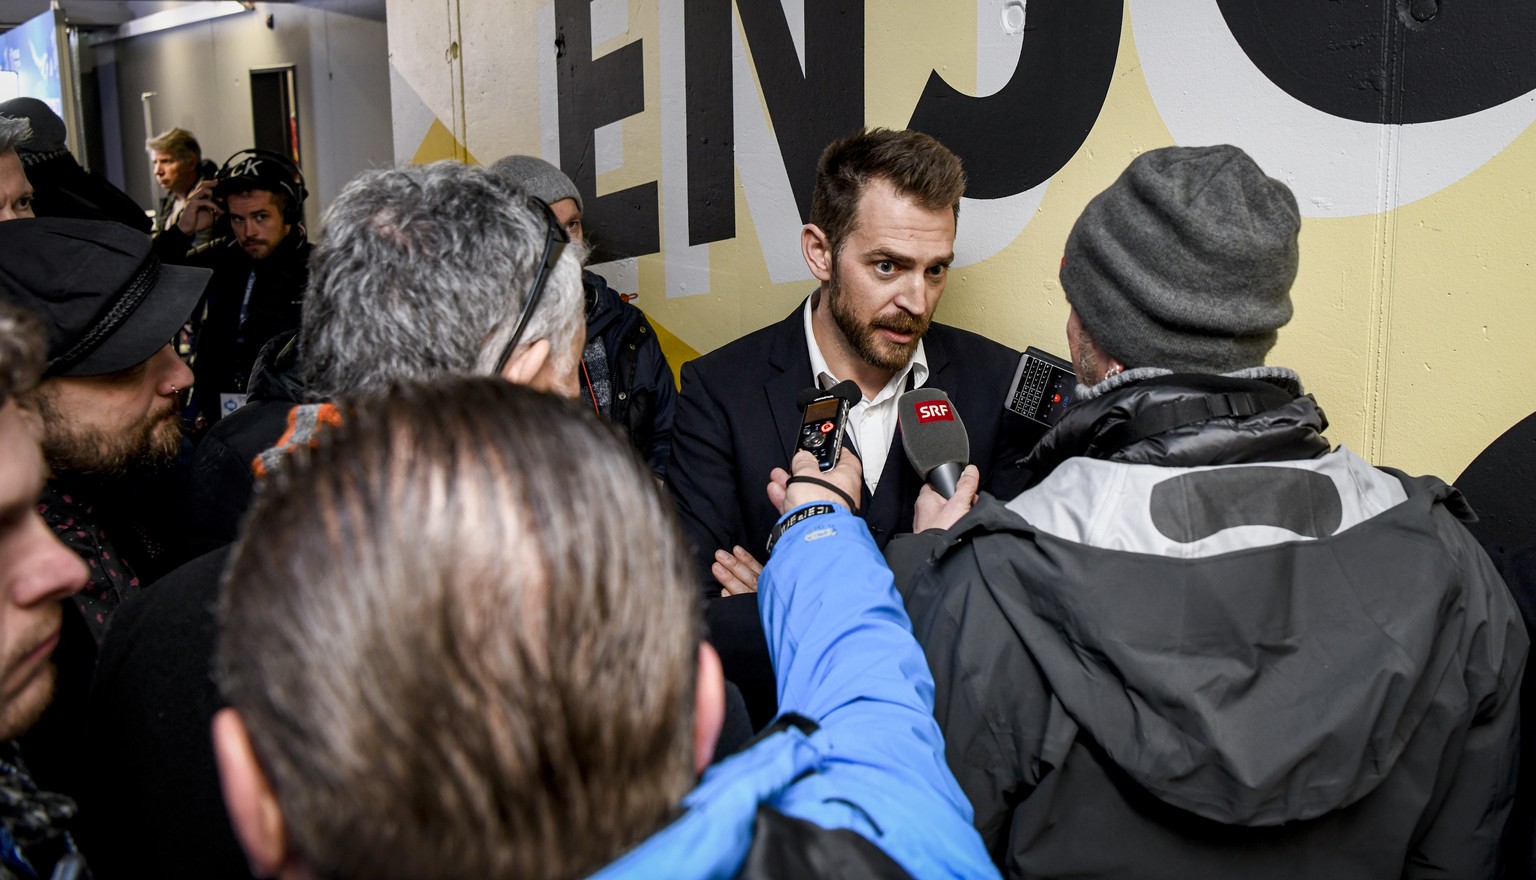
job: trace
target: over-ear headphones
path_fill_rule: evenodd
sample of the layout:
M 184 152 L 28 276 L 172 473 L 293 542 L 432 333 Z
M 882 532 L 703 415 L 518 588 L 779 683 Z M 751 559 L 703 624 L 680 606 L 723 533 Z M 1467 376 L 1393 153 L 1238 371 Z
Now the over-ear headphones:
M 302 172 L 290 158 L 280 153 L 263 149 L 251 148 L 239 151 L 228 158 L 216 173 L 215 198 L 222 203 L 227 196 L 246 187 L 278 192 L 286 196 L 283 217 L 284 223 L 297 224 L 303 221 L 303 203 L 308 194 Z

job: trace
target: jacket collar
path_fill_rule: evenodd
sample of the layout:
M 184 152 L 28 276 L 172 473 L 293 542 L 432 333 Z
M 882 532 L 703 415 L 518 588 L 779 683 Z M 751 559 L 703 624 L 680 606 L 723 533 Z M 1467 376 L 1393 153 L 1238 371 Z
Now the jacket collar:
M 803 323 L 803 312 L 806 301 L 802 300 L 795 310 L 771 329 L 769 343 L 768 362 L 775 372 L 764 384 L 766 403 L 774 421 L 786 463 L 794 455 L 801 416 L 795 402 L 801 392 L 815 384 Z M 929 371 L 925 386 L 943 388 L 950 357 L 943 335 L 931 332 L 936 325 L 931 324 L 929 333 L 924 336 L 923 342 Z
M 822 758 L 812 736 L 792 727 L 774 735 L 711 768 L 697 787 L 684 798 L 684 814 L 593 876 L 605 880 L 623 877 L 733 877 L 745 860 L 752 843 L 754 823 L 759 807 L 775 800 L 801 776 L 816 770 Z
M 1308 458 L 1327 453 L 1331 447 L 1322 434 L 1328 421 L 1311 396 L 1299 394 L 1299 383 L 1291 372 L 1245 377 L 1241 375 L 1165 374 L 1120 384 L 1074 404 L 1058 424 L 1042 438 L 1024 462 L 1031 472 L 1031 486 L 1041 481 L 1062 461 L 1075 456 L 1173 466 L 1215 465 L 1240 460 L 1249 462 Z M 1203 417 L 1188 414 L 1200 409 L 1203 403 L 1208 414 Z

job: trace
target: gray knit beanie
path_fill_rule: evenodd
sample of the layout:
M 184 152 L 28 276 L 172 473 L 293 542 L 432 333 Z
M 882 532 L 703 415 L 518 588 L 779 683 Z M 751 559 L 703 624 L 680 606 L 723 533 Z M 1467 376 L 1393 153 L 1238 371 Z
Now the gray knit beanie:
M 0 116 L 27 120 L 30 124 L 32 133 L 29 139 L 15 148 L 24 166 L 31 166 L 62 155 L 68 155 L 65 123 L 49 106 L 40 100 L 30 97 L 20 97 L 0 103 Z
M 1153 150 L 1138 156 L 1112 185 L 1089 202 L 1068 238 L 1060 278 L 1067 299 L 1092 337 L 1107 353 L 1129 367 L 1159 367 L 1179 372 L 1224 373 L 1261 365 L 1293 311 L 1289 292 L 1297 273 L 1300 217 L 1294 196 L 1286 185 L 1265 175 L 1247 154 L 1232 145 L 1204 147 L 1172 147 Z
M 551 205 L 560 200 L 571 198 L 576 201 L 578 209 L 584 211 L 581 195 L 572 181 L 556 166 L 538 157 L 523 155 L 513 155 L 501 158 L 490 165 L 490 170 L 508 182 Z

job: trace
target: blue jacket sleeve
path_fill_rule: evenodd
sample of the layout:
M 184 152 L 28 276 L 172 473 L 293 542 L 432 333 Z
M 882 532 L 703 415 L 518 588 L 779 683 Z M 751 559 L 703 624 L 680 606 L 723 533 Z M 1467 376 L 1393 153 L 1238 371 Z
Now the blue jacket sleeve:
M 997 876 L 971 820 L 972 810 L 946 764 L 942 734 L 932 714 L 934 693 L 932 677 L 888 568 L 862 520 L 842 510 L 809 518 L 784 532 L 759 580 L 759 602 L 776 675 L 781 712 L 796 712 L 817 722 L 831 744 L 819 778 L 801 783 L 781 809 L 827 827 L 848 827 L 869 837 L 916 876 Z

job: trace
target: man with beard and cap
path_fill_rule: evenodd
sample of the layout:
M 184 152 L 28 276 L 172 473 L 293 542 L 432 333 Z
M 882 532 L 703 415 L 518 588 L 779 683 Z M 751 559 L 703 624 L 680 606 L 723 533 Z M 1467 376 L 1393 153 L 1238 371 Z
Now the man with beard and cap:
M 854 380 L 863 395 L 848 417 L 849 444 L 863 460 L 865 489 L 861 507 L 878 546 L 911 527 L 913 504 L 924 481 L 909 464 L 897 428 L 897 398 L 920 385 L 948 391 L 969 432 L 971 459 L 981 467 L 986 487 L 997 489 L 1017 473 L 1010 465 L 1026 451 L 1015 416 L 1005 416 L 1005 397 L 1020 354 L 976 334 L 931 322 L 947 283 L 965 177 L 959 158 L 932 137 L 918 132 L 877 129 L 851 135 L 826 147 L 818 166 L 810 222 L 802 231 L 803 258 L 821 286 L 786 318 L 685 365 L 667 478 L 708 595 L 712 637 L 722 649 L 728 674 L 744 688 L 759 724 L 772 717 L 772 680 L 753 595 L 761 552 L 777 514 L 760 492 L 761 475 L 790 461 L 802 417 L 795 400 L 804 390 Z
M 245 150 L 228 160 L 212 180 L 204 180 L 193 188 L 176 224 L 155 237 L 154 250 L 165 261 L 214 269 L 205 302 L 193 319 L 192 366 L 197 378 L 192 397 L 194 416 L 209 425 L 245 403 L 250 373 L 260 351 L 271 338 L 299 327 L 311 247 L 303 225 L 303 203 L 308 194 L 298 167 L 280 155 L 260 150 Z M 213 228 L 216 221 L 226 221 L 229 238 L 189 253 L 196 236 Z
M 1235 146 L 1161 148 L 1142 154 L 1082 212 L 1068 239 L 1059 278 L 1071 308 L 1066 330 L 1080 386 L 1075 404 L 1029 455 L 1033 486 L 1008 502 L 959 490 L 949 502 L 925 491 L 916 518 L 926 531 L 891 543 L 886 550 L 935 678 L 948 761 L 975 808 L 975 822 L 998 864 L 1013 877 L 1244 878 L 1492 877 L 1515 780 L 1519 690 L 1528 642 L 1517 608 L 1493 565 L 1463 525 L 1473 514 L 1458 491 L 1437 479 L 1377 468 L 1325 438 L 1326 418 L 1295 372 L 1264 361 L 1291 314 L 1301 220 L 1293 193 Z
M 137 484 L 178 456 L 182 435 L 177 395 L 191 383 L 192 375 L 169 344 L 203 293 L 210 274 L 206 269 L 162 265 L 151 251 L 149 237 L 109 221 L 39 218 L 0 223 L 0 297 L 36 314 L 45 329 L 49 351 L 41 382 L 22 401 L 41 418 L 42 449 L 51 472 L 38 509 L 61 540 L 87 562 L 91 580 L 66 607 L 62 644 L 56 656 L 60 666 L 59 696 L 28 739 L 28 754 L 38 778 L 69 794 L 97 756 L 82 753 L 79 720 L 98 646 L 112 613 L 126 598 L 141 590 L 139 562 L 120 553 L 128 545 L 148 556 L 152 542 L 175 536 L 158 534 L 144 520 L 155 499 L 119 491 L 126 480 Z

